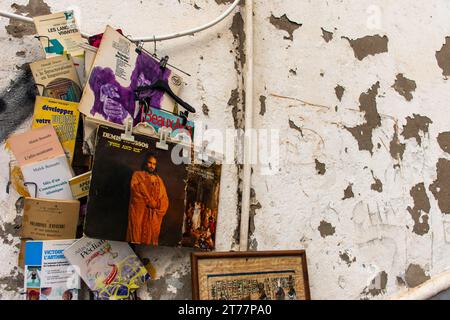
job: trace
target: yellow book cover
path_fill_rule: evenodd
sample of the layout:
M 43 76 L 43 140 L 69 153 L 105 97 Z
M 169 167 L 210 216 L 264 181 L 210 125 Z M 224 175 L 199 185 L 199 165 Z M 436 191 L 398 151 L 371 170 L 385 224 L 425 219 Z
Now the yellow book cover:
M 75 103 L 61 100 L 38 96 L 36 99 L 34 114 L 32 124 L 32 128 L 39 128 L 51 124 L 55 129 L 65 152 L 69 157 L 71 164 L 73 159 L 75 147 L 78 126 L 80 114 L 78 110 L 78 103 Z

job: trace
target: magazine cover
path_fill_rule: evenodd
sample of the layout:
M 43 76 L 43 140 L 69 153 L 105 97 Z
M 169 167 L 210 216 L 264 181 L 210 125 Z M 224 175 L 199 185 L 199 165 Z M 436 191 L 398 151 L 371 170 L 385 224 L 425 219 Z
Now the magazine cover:
M 46 54 L 46 58 L 49 58 L 68 53 L 75 57 L 78 56 L 82 56 L 84 52 L 79 46 L 83 42 L 82 37 L 75 20 L 74 11 L 65 11 L 58 13 L 35 17 L 33 18 L 37 32 L 40 37 L 41 44 Z
M 71 164 L 73 160 L 79 122 L 80 114 L 78 110 L 78 103 L 74 103 L 61 100 L 37 96 L 36 99 L 32 124 L 32 128 L 39 128 L 43 126 L 51 124 L 55 129 L 59 139 L 66 154 L 69 158 Z
M 43 60 L 29 64 L 38 90 L 41 96 L 74 102 L 79 102 L 81 98 L 82 88 L 74 63 L 70 55 L 63 55 L 52 58 Z
M 142 122 L 147 123 L 152 127 L 153 127 L 157 133 L 161 127 L 172 128 L 171 137 L 175 137 L 181 133 L 188 133 L 192 141 L 194 141 L 194 129 L 195 125 L 192 121 L 188 121 L 185 126 L 183 123 L 183 119 L 175 114 L 159 109 L 152 108 L 150 107 L 147 113 L 143 114 Z
M 64 255 L 64 250 L 73 244 L 76 240 L 61 240 L 59 241 L 27 241 L 25 247 L 25 271 L 24 284 L 26 295 L 26 300 L 78 300 L 78 296 L 80 287 L 80 279 L 74 268 L 70 265 Z
M 87 116 L 121 125 L 125 124 L 125 119 L 129 117 L 133 118 L 135 126 L 141 121 L 142 111 L 135 103 L 134 98 L 136 89 L 141 86 L 151 85 L 158 80 L 163 80 L 167 81 L 173 92 L 178 95 L 182 85 L 182 79 L 169 68 L 162 69 L 159 62 L 144 51 L 138 52 L 135 44 L 108 25 L 104 34 L 82 97 L 79 110 Z M 150 99 L 150 106 L 172 112 L 175 107 L 175 101 L 162 91 L 158 90 L 151 90 L 140 96 Z
M 183 236 L 182 245 L 188 247 L 192 247 L 204 250 L 213 250 L 215 247 L 215 240 L 216 228 L 218 217 L 221 171 L 222 166 L 218 164 L 214 164 L 209 167 L 201 165 L 190 165 L 187 169 L 188 175 L 186 195 L 186 205 L 183 223 Z
M 182 237 L 182 228 L 184 211 L 186 172 L 186 166 L 182 164 L 178 165 L 173 163 L 171 157 L 174 144 L 169 144 L 169 151 L 156 149 L 157 139 L 142 135 L 134 134 L 135 141 L 131 142 L 120 139 L 123 131 L 100 125 L 97 136 L 97 143 L 95 152 L 85 226 L 85 234 L 92 238 L 129 242 L 135 244 L 170 246 L 177 246 Z
M 84 237 L 65 250 L 64 254 L 77 271 L 80 276 L 94 293 L 95 299 L 102 300 L 115 300 L 130 299 L 133 292 L 145 284 L 150 277 L 142 263 L 127 243 L 92 239 Z

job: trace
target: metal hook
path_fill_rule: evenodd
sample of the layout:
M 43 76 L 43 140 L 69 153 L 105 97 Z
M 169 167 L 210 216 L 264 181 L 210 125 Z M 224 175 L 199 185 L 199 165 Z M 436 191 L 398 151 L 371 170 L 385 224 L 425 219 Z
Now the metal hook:
M 28 187 L 30 185 L 34 186 L 35 188 L 34 198 L 37 198 L 38 192 L 38 187 L 36 183 L 32 182 L 26 182 L 25 181 L 24 186 Z

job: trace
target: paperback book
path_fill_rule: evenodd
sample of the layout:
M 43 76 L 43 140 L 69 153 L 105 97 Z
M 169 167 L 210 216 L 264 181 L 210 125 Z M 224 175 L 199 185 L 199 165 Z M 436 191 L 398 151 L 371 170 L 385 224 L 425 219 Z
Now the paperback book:
M 76 242 L 65 250 L 64 254 L 90 289 L 93 291 L 95 300 L 116 300 L 131 299 L 131 294 L 142 286 L 148 281 L 150 277 L 142 263 L 127 243 L 93 239 L 85 237 Z
M 59 241 L 27 241 L 25 247 L 25 271 L 24 284 L 26 295 L 26 300 L 78 300 L 80 285 L 80 279 L 74 268 L 70 264 L 64 255 L 64 250 L 73 244 L 76 240 L 63 240 Z

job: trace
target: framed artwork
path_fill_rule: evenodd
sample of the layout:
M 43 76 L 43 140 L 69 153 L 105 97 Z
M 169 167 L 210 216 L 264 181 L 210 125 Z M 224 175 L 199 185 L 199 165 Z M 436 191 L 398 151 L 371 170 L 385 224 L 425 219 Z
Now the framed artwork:
M 310 294 L 307 267 L 306 255 L 305 251 L 274 251 L 270 252 L 261 252 L 191 253 L 193 300 L 310 300 Z

